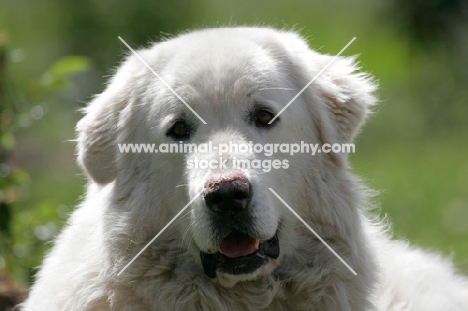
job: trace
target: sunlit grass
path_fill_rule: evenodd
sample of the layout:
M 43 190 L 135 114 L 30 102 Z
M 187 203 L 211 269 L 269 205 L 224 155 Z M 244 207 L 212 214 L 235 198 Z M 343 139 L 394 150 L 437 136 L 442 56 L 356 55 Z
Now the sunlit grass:
M 416 143 L 386 144 L 373 149 L 369 146 L 365 149 L 360 149 L 358 144 L 356 153 L 351 157 L 355 172 L 361 176 L 373 188 L 382 192 L 377 199 L 380 203 L 380 211 L 382 215 L 387 214 L 393 223 L 394 232 L 396 237 L 406 239 L 415 244 L 431 250 L 439 250 L 447 254 L 453 254 L 458 264 L 468 270 L 468 157 L 468 145 L 464 138 L 448 137 L 447 140 Z

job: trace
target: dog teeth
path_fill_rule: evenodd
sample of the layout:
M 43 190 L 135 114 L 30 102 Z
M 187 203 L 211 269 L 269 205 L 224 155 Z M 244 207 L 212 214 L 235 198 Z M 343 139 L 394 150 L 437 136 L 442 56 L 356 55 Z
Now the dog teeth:
M 255 249 L 258 250 L 259 249 L 260 241 L 261 240 L 256 239 L 255 245 Z

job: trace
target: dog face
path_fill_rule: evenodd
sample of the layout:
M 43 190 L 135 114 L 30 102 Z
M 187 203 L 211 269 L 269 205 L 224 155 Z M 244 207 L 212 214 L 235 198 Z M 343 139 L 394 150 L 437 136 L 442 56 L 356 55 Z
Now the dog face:
M 371 96 L 374 86 L 366 77 L 355 73 L 353 59 L 339 58 L 276 119 L 269 123 L 331 59 L 309 49 L 304 41 L 294 33 L 262 28 L 221 28 L 192 32 L 137 52 L 160 77 L 155 76 L 135 56 L 130 56 L 119 69 L 105 91 L 86 108 L 86 116 L 78 123 L 79 161 L 95 184 L 113 184 L 113 205 L 108 209 L 114 218 L 123 219 L 121 236 L 144 244 L 190 201 L 194 200 L 187 212 L 174 225 L 182 243 L 208 277 L 218 279 L 224 287 L 271 273 L 282 261 L 296 251 L 294 240 L 297 223 L 292 214 L 268 189 L 273 189 L 287 202 L 302 202 L 292 208 L 305 217 L 319 219 L 325 223 L 337 212 L 318 204 L 334 192 L 322 188 L 325 180 L 337 179 L 347 167 L 346 155 L 334 153 L 316 155 L 279 153 L 268 155 L 263 152 L 232 150 L 220 151 L 222 145 L 254 145 L 302 143 L 316 144 L 350 143 L 375 99 Z M 146 144 L 211 145 L 211 152 L 169 153 L 120 153 L 118 143 Z M 212 166 L 192 165 L 204 161 Z M 270 168 L 275 159 L 277 168 Z M 206 123 L 199 119 L 194 110 Z

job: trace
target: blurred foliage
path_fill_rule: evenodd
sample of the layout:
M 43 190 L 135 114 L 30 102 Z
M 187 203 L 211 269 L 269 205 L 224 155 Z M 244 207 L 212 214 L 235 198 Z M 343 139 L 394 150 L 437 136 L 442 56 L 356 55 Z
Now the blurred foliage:
M 395 0 L 393 7 L 390 11 L 395 24 L 403 36 L 406 36 L 414 40 L 424 48 L 427 44 L 434 45 L 442 43 L 453 44 L 459 42 L 458 33 L 459 28 L 466 27 L 468 20 L 467 12 L 468 6 L 465 0 Z
M 0 30 L 9 41 L 3 44 L 6 68 L 1 68 L 0 137 L 0 267 L 25 283 L 30 281 L 46 250 L 79 199 L 85 181 L 74 163 L 73 129 L 79 116 L 76 112 L 92 94 L 102 91 L 105 81 L 128 51 L 116 37 L 121 36 L 133 47 L 140 47 L 187 29 L 224 25 L 270 25 L 281 28 L 294 28 L 307 37 L 311 46 L 323 53 L 336 54 L 354 35 L 358 39 L 345 51 L 346 55 L 358 54 L 361 66 L 376 77 L 380 85 L 379 95 L 381 102 L 357 142 L 357 153 L 351 156 L 355 171 L 373 187 L 382 191 L 379 197 L 380 211 L 394 221 L 395 234 L 425 247 L 441 250 L 446 254 L 455 253 L 457 262 L 468 269 L 468 142 L 468 57 L 467 3 L 462 0 L 395 0 L 386 2 L 366 0 L 345 1 L 265 0 L 252 1 L 240 0 L 113 1 L 31 1 L 0 1 Z
M 0 243 L 0 268 L 9 267 L 10 272 L 23 274 L 23 278 L 30 279 L 29 270 L 38 263 L 38 255 L 47 250 L 43 242 L 49 240 L 63 223 L 58 217 L 54 207 L 42 202 L 37 203 L 34 210 L 30 211 L 19 204 L 27 197 L 31 181 L 27 171 L 16 165 L 12 156 L 12 151 L 15 147 L 15 132 L 22 126 L 41 119 L 47 106 L 46 102 L 48 97 L 54 96 L 56 91 L 65 89 L 68 85 L 70 75 L 87 70 L 89 66 L 88 58 L 80 56 L 67 56 L 58 58 L 40 78 L 32 78 L 27 81 L 28 91 L 19 99 L 8 96 L 5 91 L 8 80 L 6 78 L 8 72 L 7 61 L 11 56 L 7 51 L 5 41 L 0 43 L 1 60 L 0 69 L 1 81 L 0 104 L 0 177 Z M 30 267 L 28 269 L 15 271 L 15 267 Z M 42 101 L 44 104 L 31 105 Z
M 63 89 L 69 86 L 69 80 L 66 78 L 72 73 L 86 70 L 89 66 L 88 58 L 81 56 L 67 56 L 61 58 L 53 64 L 49 70 L 44 74 L 41 81 L 43 86 L 47 87 L 47 89 L 51 89 L 58 90 Z

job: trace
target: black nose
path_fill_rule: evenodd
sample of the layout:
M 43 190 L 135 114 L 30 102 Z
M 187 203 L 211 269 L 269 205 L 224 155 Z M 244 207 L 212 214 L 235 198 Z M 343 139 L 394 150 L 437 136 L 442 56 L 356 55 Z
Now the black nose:
M 251 186 L 248 180 L 241 173 L 235 172 L 226 172 L 214 175 L 205 183 L 204 197 L 205 203 L 208 208 L 215 212 L 239 212 L 245 209 L 249 202 L 251 195 Z

